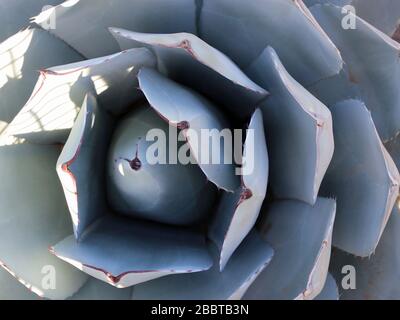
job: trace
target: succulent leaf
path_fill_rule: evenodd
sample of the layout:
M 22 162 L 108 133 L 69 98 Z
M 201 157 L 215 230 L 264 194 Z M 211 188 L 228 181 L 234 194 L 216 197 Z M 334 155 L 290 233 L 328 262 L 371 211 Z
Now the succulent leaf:
M 374 0 L 303 0 L 308 7 L 311 7 L 316 4 L 331 4 L 342 7 L 346 5 L 352 5 L 357 15 L 358 16 L 397 41 L 400 41 L 399 34 L 396 34 L 399 26 L 400 12 L 400 2 L 396 0 L 382 0 L 378 1 Z
M 301 1 L 285 0 L 257 0 L 248 2 L 225 0 L 205 0 L 200 17 L 200 36 L 208 43 L 228 55 L 242 68 L 246 68 L 253 60 L 257 58 L 267 46 L 273 47 L 281 58 L 283 63 L 294 78 L 304 85 L 308 85 L 319 80 L 338 73 L 342 67 L 342 62 L 339 51 L 337 49 L 315 21 L 311 14 Z M 286 18 L 285 23 L 281 23 L 283 14 Z
M 358 100 L 362 100 L 362 95 L 360 87 L 351 73 L 347 65 L 344 65 L 344 67 L 339 74 L 333 76 L 319 81 L 312 85 L 306 88 L 309 92 L 315 96 L 329 108 L 337 103 L 341 101 L 352 99 Z
M 331 248 L 331 239 L 336 207 L 335 201 L 330 199 L 319 198 L 314 206 L 296 201 L 287 201 L 273 202 L 266 212 L 262 221 L 261 231 L 265 240 L 271 245 L 275 252 L 274 257 L 269 265 L 258 277 L 245 294 L 244 299 L 301 299 L 310 300 L 316 297 L 323 289 L 328 271 Z
M 359 17 L 355 16 L 351 13 L 356 21 L 356 29 L 345 30 L 341 26 L 343 16 L 341 8 L 331 5 L 315 5 L 310 9 L 313 14 L 332 40 L 341 51 L 343 58 L 347 65 L 353 81 L 358 83 L 361 91 L 362 99 L 371 113 L 381 138 L 385 142 L 396 135 L 400 129 L 400 92 L 397 85 L 400 81 L 400 63 L 399 59 L 400 49 L 400 44 L 396 42 L 386 35 Z
M 53 299 L 64 299 L 76 293 L 87 279 L 86 275 L 53 256 L 47 249 L 50 244 L 60 241 L 71 232 L 72 227 L 70 221 L 62 190 L 60 186 L 54 169 L 59 151 L 59 146 L 42 146 L 23 143 L 10 146 L 0 146 L 0 167 L 8 169 L 0 171 L 0 178 L 3 182 L 0 188 L 0 245 L 0 263 L 28 288 L 40 296 Z M 55 288 L 51 285 L 43 285 L 44 271 L 55 275 Z
M 398 170 L 380 140 L 370 114 L 362 102 L 353 100 L 348 100 L 331 107 L 334 124 L 334 134 L 336 146 L 334 156 L 321 188 L 321 194 L 325 196 L 336 197 L 338 206 L 333 237 L 333 245 L 347 252 L 364 257 L 371 255 L 375 250 L 399 192 L 400 179 Z
M 206 96 L 225 108 L 225 111 L 242 119 L 250 117 L 256 107 L 268 94 L 266 91 L 251 80 L 225 55 L 194 35 L 187 33 L 165 34 L 151 34 L 139 33 L 116 28 L 110 28 L 110 30 L 115 36 L 120 45 L 121 49 L 131 48 L 133 46 L 147 46 L 153 50 L 158 58 L 159 64 L 159 68 L 165 71 L 169 78 L 185 85 Z
M 37 0 L 33 1 L 19 0 L 7 1 L 9 0 L 0 0 L 0 43 L 9 37 L 16 33 L 21 29 L 25 27 L 29 24 L 29 19 L 35 15 L 41 12 L 45 6 L 54 6 L 60 4 L 65 0 Z
M 91 95 L 87 95 L 67 141 L 57 161 L 57 172 L 63 187 L 73 224 L 75 237 L 79 240 L 83 232 L 97 219 L 101 217 L 106 213 L 107 207 L 105 182 L 105 178 L 104 174 L 106 166 L 105 161 L 100 159 L 107 159 L 108 146 L 112 132 L 113 124 L 114 120 L 103 110 L 99 107 L 95 98 Z
M 400 0 L 96 0 L 0 0 L 0 181 L 0 299 L 141 300 L 269 299 L 324 300 L 352 299 L 399 299 L 397 248 L 400 218 L 400 128 Z M 346 281 L 353 282 L 348 291 Z
M 214 267 L 205 272 L 187 274 L 183 275 L 174 275 L 158 279 L 135 286 L 133 290 L 133 299 L 140 300 L 150 299 L 148 300 L 163 299 L 172 300 L 176 299 L 193 300 L 211 300 L 209 299 L 224 300 L 228 299 L 235 300 L 240 299 L 251 284 L 262 270 L 267 267 L 273 257 L 273 249 L 264 241 L 263 241 L 256 231 L 252 231 L 242 243 L 229 261 L 224 270 L 221 273 L 218 265 L 219 255 L 214 249 Z
M 129 219 L 124 217 L 109 214 L 97 220 L 85 233 L 78 243 L 72 235 L 55 245 L 52 250 L 55 255 L 91 276 L 108 283 L 119 288 L 125 288 L 140 283 L 168 275 L 204 271 L 209 269 L 212 265 L 212 260 L 208 252 L 204 237 L 197 233 L 186 229 L 164 225 L 159 225 L 155 223 Z
M 192 130 L 187 131 L 187 141 L 190 146 L 196 140 L 190 136 L 196 133 L 196 137 L 201 137 L 201 129 L 216 130 L 220 132 L 225 129 L 229 128 L 229 125 L 218 111 L 216 107 L 204 98 L 191 90 L 165 77 L 153 69 L 144 68 L 138 73 L 139 85 L 150 105 L 164 118 L 171 124 L 178 126 L 181 124 Z M 225 159 L 224 148 L 224 143 L 220 143 L 220 162 L 216 165 L 211 158 L 209 161 L 203 161 L 204 156 L 202 150 L 199 146 L 192 148 L 192 154 L 197 161 L 200 167 L 210 181 L 214 183 L 217 187 L 230 192 L 234 191 L 240 184 L 238 177 L 235 173 L 235 167 Z M 209 144 L 210 150 L 209 155 L 212 156 L 212 143 Z
M 146 48 L 130 50 L 113 55 L 43 70 L 32 94 L 30 99 L 10 124 L 5 131 L 6 136 L 15 136 L 36 143 L 64 143 L 67 138 L 86 95 L 91 92 L 107 110 L 116 115 L 123 113 L 134 103 L 144 97 L 137 88 L 137 73 L 141 66 L 153 67 L 156 63 L 155 58 Z
M 83 59 L 80 55 L 61 41 L 42 29 L 26 29 L 9 38 L 0 44 L 0 121 L 6 123 L 10 123 L 27 101 L 39 77 L 37 70 L 57 65 L 71 63 Z M 0 10 L 2 15 L 4 11 Z M 0 8 L 2 3 L 0 1 Z
M 272 93 L 261 106 L 264 116 L 266 136 L 269 153 L 270 169 L 270 182 L 272 193 L 277 197 L 283 199 L 295 199 L 314 204 L 316 200 L 321 182 L 332 158 L 334 147 L 332 123 L 331 115 L 326 106 L 313 96 L 289 75 L 273 49 L 269 46 L 250 66 L 247 71 L 250 76 Z
M 156 33 L 170 33 L 183 31 L 192 33 L 196 33 L 196 8 L 195 1 L 179 0 L 166 1 L 162 0 L 97 0 L 94 6 L 92 0 L 70 0 L 54 8 L 54 13 L 57 17 L 57 27 L 48 31 L 54 34 L 89 59 L 112 54 L 119 51 L 119 46 L 107 28 L 114 26 L 130 30 L 135 30 L 139 32 Z M 41 14 L 34 19 L 35 23 L 46 26 L 49 22 L 48 14 Z
M 253 227 L 259 215 L 260 210 L 266 194 L 268 179 L 268 155 L 264 133 L 263 120 L 261 110 L 257 109 L 252 117 L 249 126 L 249 130 L 254 130 L 254 144 L 245 143 L 243 155 L 246 160 L 243 164 L 243 172 L 249 172 L 242 176 L 242 185 L 234 194 L 228 193 L 223 194 L 215 214 L 214 219 L 209 231 L 209 237 L 216 244 L 219 251 L 219 266 L 222 271 L 237 248 Z M 253 163 L 254 169 L 249 168 Z M 254 159 L 249 159 L 245 157 L 254 157 Z M 248 171 L 245 166 L 249 167 Z
M 400 16 L 400 2 L 396 0 L 382 0 L 378 1 L 370 0 L 353 0 L 351 4 L 355 7 L 357 15 L 397 41 L 399 41 L 400 34 L 396 33 L 400 31 L 398 31 Z
M 383 300 L 400 299 L 400 288 L 397 281 L 400 277 L 399 270 L 399 262 L 398 255 L 400 251 L 399 245 L 400 241 L 400 213 L 397 204 L 392 213 L 386 228 L 375 252 L 368 258 L 360 258 L 339 250 L 333 249 L 330 270 L 339 283 L 344 283 L 348 285 L 354 284 L 349 278 L 345 278 L 346 275 L 352 276 L 355 281 L 355 288 L 345 290 L 339 285 L 340 295 L 340 299 L 345 300 Z M 354 267 L 355 273 L 351 274 L 343 271 L 346 266 Z
M 206 222 L 213 210 L 218 194 L 217 188 L 207 178 L 196 163 L 171 162 L 177 160 L 181 150 L 186 150 L 187 144 L 179 140 L 177 129 L 171 126 L 154 111 L 148 104 L 134 106 L 132 111 L 119 120 L 113 133 L 107 156 L 107 190 L 108 202 L 111 208 L 118 213 L 133 217 L 146 219 L 161 223 L 184 226 L 198 226 Z M 156 133 L 162 133 L 164 137 L 156 136 L 157 144 L 147 136 L 154 129 L 160 130 Z M 166 159 L 151 159 L 155 153 Z M 166 145 L 159 148 L 161 142 Z M 96 151 L 94 156 L 98 156 Z
M 122 289 L 111 286 L 104 282 L 93 278 L 89 278 L 87 282 L 84 285 L 75 295 L 70 298 L 72 300 L 131 300 L 132 292 L 132 288 L 128 288 Z

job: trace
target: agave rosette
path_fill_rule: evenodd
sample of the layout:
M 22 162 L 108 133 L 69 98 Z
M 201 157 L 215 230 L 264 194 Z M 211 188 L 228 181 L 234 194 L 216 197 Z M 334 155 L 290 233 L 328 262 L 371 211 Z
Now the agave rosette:
M 34 3 L 0 1 L 0 161 L 2 186 L 0 192 L 0 299 L 10 299 L 156 299 L 338 299 L 343 265 L 354 265 L 357 272 L 358 289 L 340 294 L 345 298 L 399 298 L 396 287 L 398 246 L 395 238 L 398 231 L 399 156 L 398 135 L 400 127 L 400 79 L 398 27 L 400 8 L 396 1 L 342 0 L 252 0 L 248 2 L 227 0 L 102 0 L 38 1 Z M 223 145 L 210 151 L 223 159 L 218 163 L 200 161 L 211 156 L 196 146 L 195 137 L 204 129 L 228 130 L 245 129 L 240 157 L 245 159 L 239 172 L 234 164 L 222 161 L 227 155 Z M 178 143 L 195 163 L 151 164 L 146 154 L 151 145 L 144 137 L 153 128 L 179 132 L 184 139 Z M 356 29 L 342 29 L 343 11 L 357 23 Z M 29 26 L 16 32 L 45 5 L 55 5 L 31 19 Z M 352 5 L 359 15 L 342 10 L 344 5 Z M 48 269 L 54 276 L 54 286 L 48 286 Z

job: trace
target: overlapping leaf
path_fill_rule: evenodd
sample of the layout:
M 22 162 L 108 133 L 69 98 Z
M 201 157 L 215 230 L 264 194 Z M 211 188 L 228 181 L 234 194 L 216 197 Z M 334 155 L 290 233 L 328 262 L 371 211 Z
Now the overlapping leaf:
M 135 221 L 109 214 L 97 220 L 85 234 L 82 240 L 77 242 L 72 234 L 52 248 L 53 254 L 93 277 L 97 278 L 119 288 L 123 288 L 168 275 L 195 272 L 202 272 L 209 269 L 212 265 L 212 260 L 208 252 L 204 238 L 201 234 L 180 228 L 137 220 Z
M 33 1 L 19 0 L 7 1 L 9 0 L 0 0 L 0 43 L 9 37 L 16 33 L 21 29 L 27 26 L 31 17 L 38 14 L 49 6 L 54 6 L 60 4 L 65 0 L 37 0 Z
M 81 56 L 67 45 L 44 30 L 38 29 L 27 29 L 16 34 L 0 44 L 0 121 L 6 124 L 10 123 L 29 98 L 39 77 L 38 70 L 58 65 L 70 63 L 77 61 L 82 60 Z M 0 9 L 0 16 L 4 12 Z
M 382 140 L 386 141 L 395 136 L 400 131 L 400 108 L 398 108 L 400 101 L 400 92 L 397 85 L 400 81 L 400 63 L 399 59 L 400 49 L 400 44 L 396 42 L 386 35 L 356 15 L 349 13 L 354 19 L 356 23 L 356 29 L 346 29 L 342 28 L 342 23 L 343 15 L 340 7 L 329 5 L 316 5 L 311 8 L 311 11 L 328 35 L 339 49 L 348 68 L 350 77 L 352 81 L 358 84 L 361 92 L 361 97 L 372 114 L 376 126 Z
M 225 266 L 231 256 L 254 225 L 259 215 L 262 204 L 266 194 L 268 179 L 268 155 L 264 133 L 263 120 L 261 110 L 258 109 L 252 117 L 248 128 L 252 135 L 253 142 L 247 137 L 244 148 L 243 157 L 245 159 L 242 169 L 242 186 L 232 194 L 228 193 L 223 194 L 215 214 L 214 219 L 209 231 L 209 237 L 214 241 L 218 248 L 219 252 L 219 264 L 221 271 Z
M 0 171 L 0 178 L 2 182 L 0 190 L 0 260 L 2 265 L 27 287 L 40 296 L 55 299 L 64 299 L 74 294 L 83 284 L 87 278 L 84 274 L 53 256 L 47 249 L 50 244 L 60 241 L 71 232 L 72 228 L 62 191 L 54 169 L 59 151 L 59 146 L 43 146 L 24 144 L 0 147 L 0 166 L 8 169 Z M 46 281 L 46 274 L 56 277 L 52 280 L 53 285 L 49 285 Z
M 132 288 L 121 289 L 113 287 L 102 281 L 98 280 L 94 278 L 90 278 L 83 286 L 75 295 L 71 297 L 71 300 L 130 300 L 132 295 Z
M 264 116 L 266 135 L 269 150 L 270 172 L 270 183 L 272 193 L 280 199 L 297 199 L 311 204 L 315 203 L 322 180 L 331 160 L 334 148 L 331 114 L 325 105 L 313 96 L 296 81 L 289 74 L 280 61 L 275 51 L 269 47 L 251 64 L 247 71 L 251 76 L 272 93 L 261 106 Z
M 256 279 L 260 272 L 265 269 L 273 258 L 273 251 L 271 247 L 261 239 L 257 232 L 252 231 L 243 242 L 227 264 L 225 269 L 221 272 L 218 265 L 219 255 L 215 249 L 214 256 L 215 258 L 214 267 L 208 271 L 183 275 L 175 275 L 159 279 L 135 286 L 133 290 L 133 299 L 137 299 L 141 300 L 148 299 L 152 300 L 157 299 L 167 299 L 204 300 L 215 299 L 222 300 L 231 299 L 236 300 L 241 298 L 251 284 Z
M 185 154 L 185 159 L 180 158 L 182 151 L 186 152 L 188 148 L 187 143 L 179 140 L 177 129 L 168 123 L 152 108 L 144 101 L 142 105 L 136 105 L 124 118 L 120 119 L 113 133 L 107 156 L 107 178 L 106 182 L 108 203 L 114 211 L 131 217 L 146 219 L 161 223 L 183 226 L 197 226 L 205 222 L 212 213 L 218 194 L 217 189 L 214 184 L 210 182 L 195 162 L 191 163 L 193 159 Z M 95 148 L 91 150 L 94 159 L 98 153 Z M 102 169 L 98 173 L 103 174 Z M 103 130 L 108 130 L 105 126 Z
M 267 96 L 267 92 L 251 80 L 225 55 L 194 35 L 187 33 L 165 34 L 148 34 L 133 32 L 116 28 L 109 29 L 116 37 L 122 49 L 145 45 L 152 49 L 157 55 L 159 63 L 159 69 L 167 74 L 169 78 L 187 86 L 211 99 L 223 107 L 228 114 L 247 120 L 260 102 Z
M 139 32 L 160 33 L 187 32 L 196 33 L 196 6 L 195 1 L 179 0 L 173 0 L 169 1 L 161 0 L 97 0 L 95 6 L 92 0 L 70 0 L 38 16 L 33 20 L 38 24 L 44 26 L 49 25 L 52 16 L 57 16 L 57 28 L 48 30 L 66 42 L 87 58 L 94 58 L 119 52 L 118 44 L 108 30 L 109 27 L 118 27 Z
M 337 74 L 342 67 L 342 61 L 339 52 L 321 28 L 301 1 L 285 0 L 256 0 L 248 2 L 225 0 L 204 0 L 200 18 L 200 35 L 204 40 L 230 57 L 242 68 L 247 67 L 253 60 L 257 58 L 266 47 L 270 46 L 275 49 L 291 75 L 303 85 L 308 85 L 326 77 Z
M 265 240 L 273 247 L 275 254 L 270 264 L 258 277 L 244 296 L 245 299 L 313 299 L 321 292 L 324 286 L 328 270 L 331 248 L 331 241 L 336 205 L 334 200 L 319 198 L 314 207 L 298 201 L 287 201 L 275 202 L 266 210 L 262 223 L 262 233 Z
M 124 113 L 136 101 L 143 97 L 140 91 L 136 89 L 137 85 L 137 74 L 140 67 L 145 66 L 151 67 L 155 65 L 155 58 L 146 48 L 134 49 L 109 56 L 85 61 L 49 69 L 42 71 L 35 88 L 29 100 L 7 128 L 5 136 L 15 136 L 24 138 L 34 142 L 47 143 L 64 143 L 67 138 L 82 105 L 86 94 L 91 93 L 97 97 L 106 110 L 114 114 Z M 0 143 L 7 144 L 7 140 Z
M 201 129 L 216 130 L 220 132 L 225 129 L 230 129 L 229 124 L 214 105 L 201 96 L 189 89 L 180 85 L 165 77 L 156 71 L 148 68 L 143 68 L 138 75 L 139 81 L 139 85 L 149 103 L 163 118 L 167 119 L 169 123 L 184 129 L 192 129 L 187 132 L 187 140 L 189 145 L 195 143 L 201 135 Z M 192 154 L 207 177 L 211 181 L 219 188 L 232 192 L 240 185 L 239 179 L 235 172 L 233 164 L 226 159 L 225 151 L 225 141 L 219 145 L 220 161 L 215 165 L 212 142 L 208 144 L 209 147 L 208 158 L 205 157 L 201 147 L 197 145 L 191 146 Z
M 400 3 L 396 0 L 382 0 L 378 1 L 374 0 L 303 0 L 308 7 L 311 7 L 316 4 L 333 4 L 341 7 L 349 5 L 353 7 L 347 7 L 342 10 L 344 16 L 348 14 L 348 9 L 355 11 L 356 15 L 368 22 L 389 36 L 398 41 L 400 40 L 398 32 L 400 16 Z
M 338 282 L 351 286 L 347 291 L 340 287 L 340 298 L 346 300 L 381 300 L 400 299 L 400 289 L 398 285 L 398 281 L 400 277 L 399 270 L 399 258 L 400 250 L 399 246 L 400 226 L 400 213 L 397 205 L 393 211 L 389 221 L 377 248 L 374 254 L 367 258 L 357 258 L 352 255 L 339 250 L 333 250 L 332 255 L 332 260 L 330 268 L 332 273 L 336 278 Z M 351 266 L 351 273 L 342 271 L 345 266 Z
M 113 125 L 113 119 L 103 110 L 98 106 L 95 98 L 91 95 L 87 95 L 77 118 L 74 126 L 57 162 L 57 172 L 63 186 L 64 192 L 73 223 L 75 236 L 79 239 L 87 227 L 88 227 L 98 218 L 104 215 L 107 208 L 107 204 L 105 182 L 105 170 L 106 166 L 104 161 L 107 157 L 107 152 Z
M 399 173 L 393 161 L 381 142 L 375 128 L 370 113 L 360 101 L 348 100 L 338 104 L 331 108 L 334 124 L 334 132 L 336 147 L 334 156 L 321 188 L 321 194 L 337 198 L 338 204 L 333 239 L 333 244 L 341 249 L 358 256 L 368 256 L 374 252 L 399 192 L 399 186 L 400 180 Z

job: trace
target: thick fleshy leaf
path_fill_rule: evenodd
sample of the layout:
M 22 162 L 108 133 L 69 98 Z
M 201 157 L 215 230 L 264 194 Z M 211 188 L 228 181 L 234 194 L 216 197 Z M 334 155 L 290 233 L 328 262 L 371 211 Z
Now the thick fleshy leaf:
M 217 209 L 214 220 L 209 231 L 209 237 L 214 241 L 218 248 L 219 252 L 219 266 L 222 271 L 231 256 L 253 227 L 259 215 L 260 210 L 266 194 L 268 179 L 268 155 L 264 133 L 263 120 L 261 110 L 257 109 L 252 117 L 248 128 L 253 136 L 251 143 L 249 137 L 247 137 L 244 148 L 243 157 L 244 158 L 242 170 L 242 186 L 233 194 L 227 193 L 223 194 Z
M 244 299 L 305 299 L 310 300 L 316 297 L 322 290 L 324 286 L 328 270 L 331 248 L 331 239 L 336 207 L 335 201 L 319 197 L 315 205 L 311 206 L 302 202 L 292 201 L 273 202 L 265 213 L 261 228 L 262 233 L 266 241 L 271 244 L 275 252 L 272 262 L 258 277 L 245 295 Z
M 321 182 L 332 158 L 334 146 L 331 114 L 327 108 L 288 74 L 273 48 L 269 47 L 248 67 L 247 73 L 260 84 L 272 93 L 261 106 L 264 116 L 266 136 L 270 159 L 270 183 L 272 193 L 277 197 L 283 199 L 295 199 L 314 204 L 316 200 Z
M 338 202 L 337 214 L 333 236 L 333 245 L 352 254 L 365 257 L 374 252 L 387 222 L 398 194 L 400 180 L 399 173 L 393 161 L 381 143 L 370 114 L 361 101 L 348 100 L 331 107 L 334 125 L 334 134 L 336 147 L 333 159 L 325 177 L 321 190 L 322 195 L 337 198 Z
M 161 71 L 165 71 L 169 78 L 185 85 L 213 100 L 231 114 L 241 118 L 249 118 L 254 111 L 259 102 L 267 96 L 267 92 L 247 77 L 228 57 L 199 38 L 192 34 L 186 33 L 164 34 L 151 34 L 139 33 L 116 28 L 109 28 L 119 42 L 122 49 L 145 45 L 151 48 L 157 55 Z
M 353 82 L 356 82 L 360 88 L 363 102 L 365 101 L 367 108 L 371 111 L 375 124 L 382 139 L 386 141 L 397 134 L 400 130 L 400 91 L 397 89 L 400 82 L 400 63 L 399 59 L 400 49 L 400 44 L 395 41 L 360 18 L 350 13 L 354 18 L 356 22 L 356 29 L 344 30 L 341 26 L 343 15 L 340 7 L 329 5 L 316 5 L 311 8 L 312 12 L 332 40 L 340 50 L 347 65 Z
M 112 26 L 140 32 L 159 33 L 187 32 L 196 33 L 196 1 L 178 0 L 169 1 L 161 0 L 97 0 L 94 6 L 92 0 L 70 0 L 36 17 L 34 21 L 40 25 L 45 26 L 49 25 L 52 15 L 57 17 L 57 28 L 49 30 L 88 58 L 92 58 L 111 54 L 119 51 L 119 46 L 107 28 Z
M 73 300 L 131 300 L 132 294 L 132 288 L 127 288 L 123 289 L 114 287 L 102 281 L 98 280 L 94 278 L 89 278 L 82 288 L 70 299 Z
M 57 172 L 63 186 L 64 192 L 72 219 L 75 236 L 78 240 L 87 227 L 88 227 L 98 218 L 105 214 L 107 209 L 107 205 L 105 181 L 105 173 L 107 153 L 109 143 L 112 132 L 114 120 L 103 110 L 98 106 L 96 100 L 92 95 L 88 95 L 85 99 L 74 126 L 57 162 Z
M 141 66 L 154 67 L 156 62 L 155 57 L 145 47 L 126 51 L 110 56 L 85 61 L 68 65 L 56 67 L 42 71 L 33 93 L 30 99 L 6 130 L 8 136 L 22 137 L 34 142 L 49 143 L 65 142 L 82 105 L 84 99 L 87 93 L 92 93 L 106 110 L 117 115 L 123 113 L 143 96 L 137 88 L 137 73 Z
M 215 163 L 215 156 L 212 152 L 213 144 L 208 142 L 209 147 L 208 160 L 202 152 L 203 148 L 198 145 L 194 145 L 195 141 L 199 141 L 202 129 L 213 130 L 220 132 L 225 129 L 229 129 L 229 125 L 224 119 L 215 106 L 201 96 L 187 88 L 176 83 L 152 69 L 142 68 L 138 75 L 140 87 L 151 106 L 165 119 L 172 125 L 174 125 L 181 129 L 189 129 L 185 133 L 188 143 L 191 147 L 192 154 L 208 179 L 220 188 L 232 192 L 240 185 L 239 177 L 235 174 L 235 168 L 232 162 L 232 153 L 229 160 L 225 158 L 225 140 L 219 144 L 220 154 L 219 163 Z M 202 139 L 201 144 L 206 143 Z
M 251 117 L 243 150 L 242 180 L 242 184 L 251 191 L 253 195 L 263 198 L 265 197 L 268 183 L 269 168 L 268 153 L 263 122 L 263 112 L 258 108 Z
M 44 9 L 48 6 L 52 6 L 57 5 L 63 2 L 64 0 L 19 0 L 15 0 L 11 1 L 7 0 L 0 0 L 0 43 L 20 30 L 28 25 L 31 17 L 40 13 Z
M 291 74 L 304 86 L 338 73 L 343 65 L 339 52 L 314 19 L 308 10 L 301 1 L 285 0 L 257 0 L 248 2 L 227 0 L 204 0 L 200 18 L 200 34 L 203 39 L 229 56 L 242 68 L 247 67 L 268 46 L 272 46 L 276 51 Z
M 358 258 L 337 249 L 333 250 L 330 269 L 339 284 L 345 284 L 345 287 L 355 284 L 356 288 L 345 290 L 339 285 L 340 295 L 340 299 L 347 300 L 383 300 L 400 299 L 400 289 L 399 285 L 400 273 L 400 213 L 397 205 L 392 213 L 387 226 L 380 241 L 375 253 L 368 258 Z
M 0 167 L 7 170 L 0 170 L 0 180 L 3 182 L 0 187 L 0 261 L 26 286 L 40 296 L 55 299 L 64 299 L 77 292 L 86 280 L 86 275 L 51 255 L 48 250 L 49 245 L 61 240 L 71 232 L 72 228 L 67 208 L 61 187 L 54 169 L 59 152 L 59 146 L 43 146 L 24 144 L 0 147 Z
M 382 0 L 378 1 L 372 0 L 352 0 L 351 5 L 355 7 L 357 15 L 363 19 L 370 23 L 383 32 L 396 40 L 400 40 L 398 33 L 396 36 L 396 30 L 398 29 L 400 20 L 400 2 L 396 0 Z
M 119 288 L 123 288 L 171 274 L 207 271 L 212 265 L 212 260 L 208 252 L 204 237 L 199 234 L 185 229 L 130 219 L 110 214 L 96 221 L 78 243 L 72 235 L 68 237 L 53 247 L 52 250 L 56 256 L 64 260 L 92 276 Z
M 3 268 L 2 268 L 0 263 L 0 300 L 36 300 L 40 298 L 32 292 L 22 284 L 12 275 Z
M 315 83 L 311 86 L 305 87 L 309 92 L 316 97 L 322 102 L 329 108 L 337 103 L 342 101 L 351 99 L 362 100 L 362 95 L 361 90 L 352 74 L 347 65 L 344 66 L 340 73 L 334 76 L 327 78 Z
M 214 267 L 208 271 L 181 275 L 175 275 L 162 278 L 135 286 L 133 290 L 133 299 L 142 300 L 227 300 L 237 300 L 241 298 L 251 284 L 262 270 L 267 267 L 273 257 L 273 250 L 267 243 L 262 240 L 256 231 L 252 231 L 243 242 L 228 263 L 224 271 L 220 272 L 218 265 L 219 256 L 215 249 L 215 260 Z
M 60 40 L 41 29 L 27 29 L 16 34 L 0 44 L 0 121 L 9 123 L 21 109 L 29 98 L 33 90 L 39 76 L 38 70 L 56 65 L 64 64 L 78 61 L 82 59 L 80 55 Z M 0 10 L 0 16 L 4 13 Z M 0 8 L 2 3 L 0 1 Z
M 146 103 L 142 105 L 135 105 L 132 111 L 119 120 L 113 133 L 107 156 L 107 190 L 108 202 L 111 208 L 120 214 L 167 224 L 185 226 L 197 226 L 204 223 L 213 212 L 215 202 L 218 198 L 218 190 L 207 178 L 196 163 L 183 163 L 178 160 L 181 150 L 186 150 L 187 145 L 177 137 L 178 131 L 175 127 L 169 126 L 167 122 L 162 119 L 157 112 Z M 150 133 L 157 129 L 155 137 Z M 94 158 L 98 154 L 94 149 Z
M 337 284 L 333 276 L 329 273 L 328 274 L 326 280 L 325 285 L 322 291 L 321 292 L 314 300 L 339 300 L 339 292 Z
M 372 0 L 303 0 L 308 7 L 312 6 L 319 3 L 324 4 L 328 3 L 339 6 L 351 5 L 355 9 L 355 13 L 361 18 L 373 25 L 386 34 L 391 37 L 396 38 L 396 31 L 399 25 L 400 15 L 400 2 L 396 0 L 378 0 L 380 1 Z M 346 10 L 343 14 L 347 14 Z M 394 39 L 398 41 L 399 39 Z

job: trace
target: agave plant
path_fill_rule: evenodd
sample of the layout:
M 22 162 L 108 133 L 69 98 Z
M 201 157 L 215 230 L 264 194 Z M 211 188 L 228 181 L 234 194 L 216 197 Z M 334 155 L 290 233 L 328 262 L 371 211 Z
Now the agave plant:
M 400 299 L 398 267 L 400 220 L 397 203 L 400 179 L 396 165 L 400 165 L 400 83 L 399 2 L 395 0 L 252 0 L 248 1 L 214 0 L 80 0 L 60 1 L 56 0 L 0 0 L 0 247 L 0 299 L 328 299 Z M 191 161 L 184 163 L 150 163 L 147 152 L 154 145 L 144 137 L 154 128 L 166 133 L 175 130 L 182 139 L 167 135 L 168 144 L 179 145 Z M 243 133 L 238 157 L 244 160 L 239 169 L 225 160 L 234 142 L 225 141 L 216 148 L 197 150 L 194 137 L 205 129 Z M 343 286 L 346 267 L 353 267 L 356 287 Z M 356 28 L 343 28 L 343 18 L 352 19 Z M 206 163 L 200 160 L 217 155 L 221 161 Z M 168 157 L 177 157 L 176 150 L 167 149 Z

